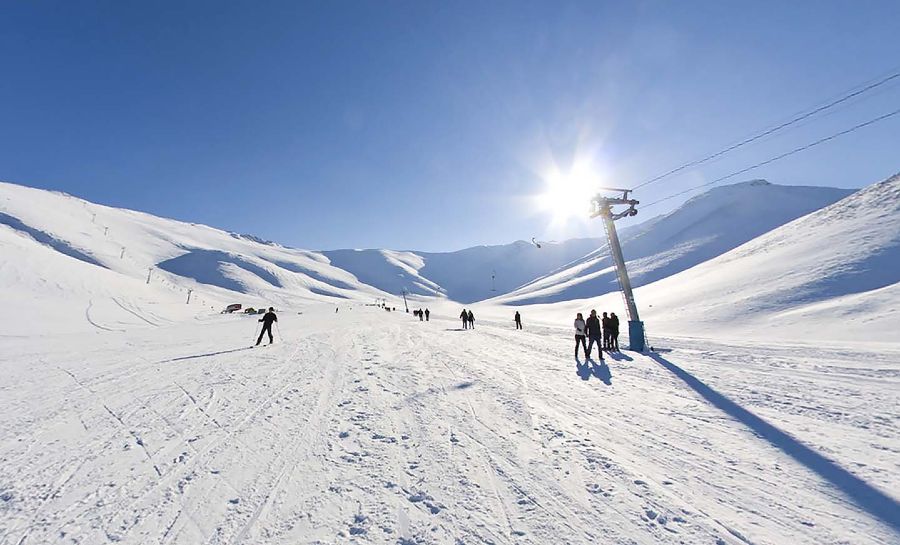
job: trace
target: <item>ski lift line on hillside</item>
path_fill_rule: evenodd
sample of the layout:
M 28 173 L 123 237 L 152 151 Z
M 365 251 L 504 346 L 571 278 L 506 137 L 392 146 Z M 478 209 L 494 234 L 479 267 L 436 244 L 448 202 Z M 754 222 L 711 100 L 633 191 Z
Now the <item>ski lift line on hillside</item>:
M 753 136 L 746 138 L 719 151 L 697 160 L 688 162 L 657 176 L 634 186 L 632 189 L 638 189 L 657 182 L 674 174 L 717 158 L 739 148 L 768 136 L 845 102 L 900 78 L 900 71 L 895 71 L 889 75 L 874 82 L 860 88 L 826 104 L 807 111 L 771 128 L 762 130 Z
M 844 130 L 819 139 L 806 145 L 795 148 L 789 151 L 715 179 L 686 189 L 675 193 L 642 206 L 642 210 L 699 189 L 717 184 L 721 182 L 793 155 L 838 138 L 845 135 L 892 117 L 900 113 L 900 108 L 890 112 L 856 125 Z

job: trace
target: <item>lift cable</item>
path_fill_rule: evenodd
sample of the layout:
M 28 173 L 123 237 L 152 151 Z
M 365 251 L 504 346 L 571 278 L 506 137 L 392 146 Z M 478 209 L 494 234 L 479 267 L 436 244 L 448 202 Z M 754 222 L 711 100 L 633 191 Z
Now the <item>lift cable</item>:
M 813 142 L 744 168 L 713 180 L 684 190 L 642 206 L 641 208 L 647 208 L 701 188 L 710 186 L 779 160 L 827 142 L 860 129 L 879 122 L 894 116 L 900 114 L 900 108 L 893 111 L 820 139 Z
M 659 181 L 674 174 L 717 158 L 736 149 L 761 139 L 783 129 L 796 124 L 814 115 L 834 107 L 860 95 L 900 78 L 900 70 L 881 79 L 819 107 L 813 109 L 778 125 L 729 146 L 717 152 L 702 158 L 684 164 L 637 185 L 631 189 L 637 189 Z

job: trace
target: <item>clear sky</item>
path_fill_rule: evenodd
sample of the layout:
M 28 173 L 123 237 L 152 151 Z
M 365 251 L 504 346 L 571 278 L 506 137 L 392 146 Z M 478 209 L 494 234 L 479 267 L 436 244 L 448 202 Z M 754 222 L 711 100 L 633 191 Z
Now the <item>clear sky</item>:
M 94 201 L 256 235 L 303 248 L 382 247 L 448 251 L 468 246 L 602 233 L 600 224 L 576 220 L 554 225 L 529 196 L 542 193 L 553 164 L 564 172 L 576 160 L 590 162 L 603 183 L 627 188 L 842 94 L 857 85 L 900 69 L 900 2 L 893 0 L 582 2 L 278 1 L 4 2 L 0 22 L 0 180 L 65 191 Z M 900 116 L 743 176 L 788 184 L 860 187 L 900 171 L 900 120 Z M 787 133 L 641 190 L 636 197 L 647 203 L 900 107 L 900 80 Z M 645 211 L 639 218 L 666 211 L 682 199 Z

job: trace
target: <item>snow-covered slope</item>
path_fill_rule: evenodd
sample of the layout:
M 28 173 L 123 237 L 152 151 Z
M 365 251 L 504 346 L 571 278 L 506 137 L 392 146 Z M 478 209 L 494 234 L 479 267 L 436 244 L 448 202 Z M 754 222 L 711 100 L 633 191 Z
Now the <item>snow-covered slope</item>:
M 669 214 L 652 219 L 622 233 L 623 247 L 633 285 L 646 285 L 711 259 L 783 224 L 833 203 L 850 194 L 852 190 L 833 188 L 774 185 L 761 179 L 717 188 L 694 198 Z M 499 302 L 519 304 L 548 303 L 589 297 L 617 290 L 617 284 L 611 260 L 605 242 L 601 248 L 565 268 L 551 273 L 499 298 Z
M 325 255 L 293 249 L 204 226 L 165 219 L 143 213 L 97 205 L 68 195 L 0 182 L 0 288 L 4 301 L 12 301 L 23 315 L 23 322 L 52 319 L 60 312 L 81 312 L 89 325 L 94 303 L 130 305 L 126 298 L 141 297 L 162 304 L 186 303 L 188 290 L 192 290 L 193 305 L 206 304 L 219 308 L 225 303 L 237 302 L 251 306 L 345 299 L 369 300 L 384 294 L 329 263 Z M 122 309 L 123 319 L 135 319 L 127 309 Z M 116 327 L 108 323 L 97 327 Z
M 900 336 L 900 174 L 882 182 L 869 186 L 836 203 L 765 234 L 717 258 L 639 290 L 640 302 L 659 310 L 649 315 L 659 328 L 677 329 L 680 323 L 704 324 L 705 329 L 748 329 L 752 323 L 761 334 L 769 325 L 778 324 L 781 334 L 788 333 L 797 338 L 827 338 L 898 342 Z
M 373 250 L 339 250 L 322 252 L 333 264 L 350 272 L 364 282 L 390 293 L 398 293 L 404 288 L 417 295 L 443 295 L 452 300 L 467 303 L 487 299 L 496 295 L 506 293 L 547 273 L 581 258 L 605 242 L 601 239 L 572 239 L 562 242 L 541 244 L 541 249 L 525 240 L 503 245 L 473 247 L 453 252 L 428 252 Z
M 723 337 L 753 340 L 790 340 L 800 343 L 841 342 L 859 346 L 900 341 L 900 175 L 867 187 L 835 203 L 764 234 L 724 254 L 689 269 L 635 290 L 639 310 L 650 334 Z M 529 321 L 545 323 L 570 322 L 575 313 L 594 308 L 626 316 L 620 293 L 614 292 L 601 296 L 549 304 L 517 306 Z M 512 309 L 495 301 L 482 305 L 481 315 L 511 318 Z

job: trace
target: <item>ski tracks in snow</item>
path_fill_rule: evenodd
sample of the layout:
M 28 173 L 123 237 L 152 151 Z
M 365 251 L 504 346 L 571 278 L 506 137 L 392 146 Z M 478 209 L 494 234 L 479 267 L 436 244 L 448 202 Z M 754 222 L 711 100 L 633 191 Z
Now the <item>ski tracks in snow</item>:
M 785 540 L 806 545 L 845 542 L 886 545 L 893 538 L 838 493 L 735 420 L 704 401 L 675 376 L 648 358 L 621 353 L 604 369 L 572 363 L 569 339 L 509 330 L 482 323 L 476 331 L 445 331 L 442 321 L 413 322 L 403 315 L 359 308 L 351 313 L 306 313 L 293 324 L 286 315 L 281 326 L 294 330 L 293 341 L 241 351 L 221 339 L 244 336 L 246 322 L 197 321 L 96 338 L 103 342 L 49 349 L 33 373 L 51 371 L 50 380 L 22 372 L 19 390 L 0 390 L 15 402 L 16 418 L 0 427 L 4 433 L 30 438 L 21 445 L 5 440 L 0 483 L 0 512 L 12 516 L 0 543 L 12 545 L 63 541 L 210 545 L 324 543 L 446 544 L 473 543 L 517 544 L 623 542 L 638 544 L 674 543 L 763 544 Z M 814 370 L 799 357 L 786 358 L 750 347 L 709 347 L 702 350 L 679 349 L 670 356 L 734 398 L 813 443 L 826 440 L 814 430 L 839 430 L 853 437 L 857 423 L 878 433 L 847 447 L 829 441 L 833 458 L 866 460 L 854 470 L 890 489 L 893 482 L 887 471 L 900 451 L 889 417 L 898 409 L 887 360 L 864 365 L 822 352 Z M 877 399 L 879 410 L 863 414 L 857 405 L 865 399 Z

